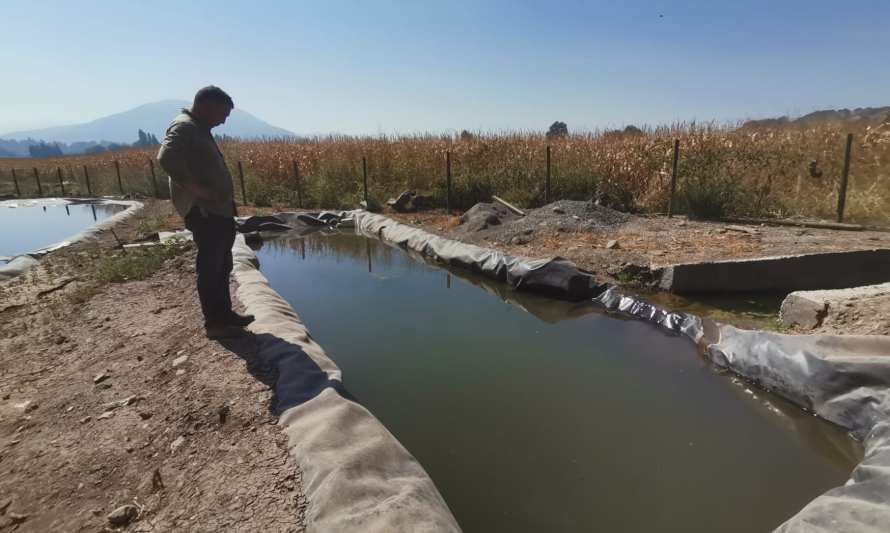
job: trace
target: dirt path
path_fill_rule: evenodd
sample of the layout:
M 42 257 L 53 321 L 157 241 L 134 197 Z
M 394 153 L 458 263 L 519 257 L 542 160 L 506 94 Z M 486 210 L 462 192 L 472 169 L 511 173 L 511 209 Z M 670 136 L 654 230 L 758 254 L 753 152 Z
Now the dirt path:
M 101 251 L 83 247 L 51 255 L 23 279 L 0 291 L 0 334 L 0 531 L 87 531 L 116 530 L 107 516 L 121 506 L 134 505 L 127 531 L 302 531 L 305 507 L 300 472 L 286 450 L 286 441 L 270 411 L 275 374 L 257 363 L 251 338 L 225 346 L 204 337 L 193 277 L 193 250 L 168 260 L 160 270 L 144 280 L 92 286 L 90 280 L 61 281 L 84 273 L 109 250 L 107 238 Z M 137 237 L 141 231 L 169 217 L 169 204 L 160 204 L 116 232 L 123 239 Z

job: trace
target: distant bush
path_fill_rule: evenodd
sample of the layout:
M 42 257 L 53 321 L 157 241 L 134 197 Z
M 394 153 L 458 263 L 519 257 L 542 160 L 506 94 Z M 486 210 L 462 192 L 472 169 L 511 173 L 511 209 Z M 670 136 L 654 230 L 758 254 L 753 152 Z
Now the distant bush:
M 555 121 L 549 128 L 546 135 L 547 139 L 555 139 L 568 136 L 568 130 L 566 122 Z

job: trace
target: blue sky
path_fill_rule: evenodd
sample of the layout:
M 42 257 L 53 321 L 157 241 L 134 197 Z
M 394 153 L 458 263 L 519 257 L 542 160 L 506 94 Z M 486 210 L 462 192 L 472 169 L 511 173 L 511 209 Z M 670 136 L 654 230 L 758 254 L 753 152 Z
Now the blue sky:
M 0 86 L 0 132 L 80 122 L 153 101 L 172 98 L 190 99 L 196 89 L 211 82 L 231 92 L 236 105 L 272 123 L 299 133 L 361 133 L 472 130 L 542 130 L 555 120 L 566 121 L 572 130 L 680 120 L 730 120 L 810 112 L 814 109 L 890 105 L 890 4 L 887 0 L 832 2 L 817 0 L 730 1 L 486 2 L 255 1 L 43 2 L 4 0 L 0 5 L 4 29 L 0 33 L 4 79 Z

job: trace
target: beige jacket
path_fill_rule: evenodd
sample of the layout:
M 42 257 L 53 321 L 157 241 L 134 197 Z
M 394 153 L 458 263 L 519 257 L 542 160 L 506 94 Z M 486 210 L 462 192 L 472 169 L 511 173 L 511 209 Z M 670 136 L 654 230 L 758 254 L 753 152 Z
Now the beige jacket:
M 188 110 L 183 109 L 181 114 L 176 117 L 168 128 L 157 157 L 159 164 L 170 175 L 170 188 L 172 201 L 178 212 L 185 218 L 193 206 L 197 205 L 203 213 L 229 217 L 235 216 L 233 181 L 223 156 L 216 143 L 209 129 L 194 118 Z M 209 189 L 215 193 L 212 201 L 199 199 L 181 185 L 192 182 Z

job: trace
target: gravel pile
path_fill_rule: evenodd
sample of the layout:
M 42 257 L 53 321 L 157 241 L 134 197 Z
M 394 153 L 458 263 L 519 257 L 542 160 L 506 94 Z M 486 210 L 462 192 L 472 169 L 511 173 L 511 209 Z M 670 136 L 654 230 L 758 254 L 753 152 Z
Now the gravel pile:
M 493 240 L 518 244 L 524 244 L 532 241 L 539 231 L 552 232 L 601 231 L 619 226 L 631 220 L 631 215 L 583 201 L 560 200 L 537 209 L 526 210 L 526 217 L 519 217 L 511 214 L 497 204 L 477 204 L 461 218 L 465 222 L 458 228 L 457 233 L 472 240 Z

